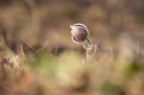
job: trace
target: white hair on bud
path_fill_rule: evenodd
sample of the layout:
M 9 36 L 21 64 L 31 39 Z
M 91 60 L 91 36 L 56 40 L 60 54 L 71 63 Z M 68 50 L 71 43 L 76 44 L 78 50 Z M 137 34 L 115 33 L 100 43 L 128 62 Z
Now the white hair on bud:
M 89 35 L 89 30 L 88 29 L 84 24 L 80 23 L 75 23 L 77 24 L 73 24 L 73 26 L 80 26 L 84 29 L 86 29 L 86 30 Z
M 78 42 L 72 35 L 72 40 L 73 42 L 78 44 L 82 44 L 84 42 Z
M 72 38 L 73 42 L 77 43 L 81 43 L 86 40 L 88 40 L 87 37 L 89 34 L 89 32 L 87 28 L 84 24 L 78 23 L 75 24 L 71 25 L 70 24 L 70 28 L 73 30 L 71 30 Z

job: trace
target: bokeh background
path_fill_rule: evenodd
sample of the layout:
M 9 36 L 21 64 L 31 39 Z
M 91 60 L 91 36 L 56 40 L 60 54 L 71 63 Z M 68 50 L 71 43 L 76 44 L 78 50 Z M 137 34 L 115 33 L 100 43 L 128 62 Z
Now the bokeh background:
M 144 29 L 144 0 L 0 0 L 0 95 L 143 95 L 144 93 L 144 45 L 143 33 Z M 84 23 L 89 29 L 89 38 L 91 42 L 98 45 L 99 49 L 89 63 L 86 63 L 86 52 L 82 45 L 74 43 L 71 39 L 70 26 L 70 25 L 77 23 Z

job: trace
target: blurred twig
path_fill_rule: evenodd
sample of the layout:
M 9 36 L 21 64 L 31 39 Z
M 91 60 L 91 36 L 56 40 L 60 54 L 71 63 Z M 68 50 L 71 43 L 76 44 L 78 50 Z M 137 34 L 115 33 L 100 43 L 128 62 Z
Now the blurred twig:
M 40 19 L 39 10 L 37 5 L 35 1 L 36 0 L 25 0 L 25 1 L 28 5 L 31 10 L 32 22 L 32 29 L 34 29 L 34 31 L 38 33 L 40 28 Z

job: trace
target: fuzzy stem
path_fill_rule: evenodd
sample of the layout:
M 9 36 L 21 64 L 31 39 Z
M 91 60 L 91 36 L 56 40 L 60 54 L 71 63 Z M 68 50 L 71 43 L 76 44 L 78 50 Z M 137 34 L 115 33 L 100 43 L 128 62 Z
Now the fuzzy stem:
M 88 42 L 89 48 L 91 45 L 91 43 L 89 39 L 87 37 L 86 40 Z

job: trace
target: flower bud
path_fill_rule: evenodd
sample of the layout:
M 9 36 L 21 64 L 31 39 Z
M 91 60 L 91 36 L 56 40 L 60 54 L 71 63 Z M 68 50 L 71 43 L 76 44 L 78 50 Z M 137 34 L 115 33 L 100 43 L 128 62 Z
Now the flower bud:
M 72 30 L 71 31 L 72 36 L 72 40 L 77 43 L 78 43 L 82 42 L 86 40 L 89 33 L 89 32 L 86 26 L 82 24 L 78 23 L 77 24 L 71 25 L 70 26 Z

